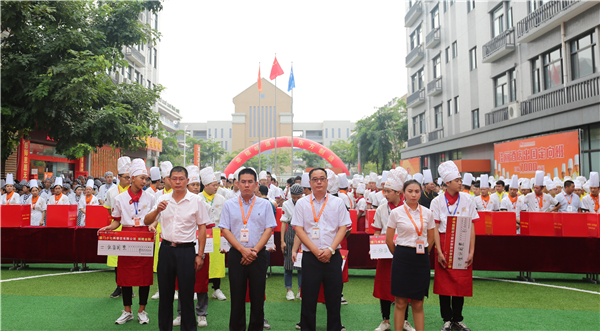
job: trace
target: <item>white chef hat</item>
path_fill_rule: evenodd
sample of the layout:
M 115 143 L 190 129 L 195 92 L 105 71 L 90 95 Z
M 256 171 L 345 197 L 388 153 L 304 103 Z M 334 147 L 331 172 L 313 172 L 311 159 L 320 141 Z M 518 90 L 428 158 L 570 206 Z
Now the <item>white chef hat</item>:
M 432 183 L 433 181 L 432 174 L 430 169 L 427 169 L 423 170 L 423 183 L 425 184 Z
M 589 194 L 591 192 L 590 189 L 590 181 L 587 181 L 584 185 L 583 183 L 583 187 L 582 185 L 584 191 Z
M 462 182 L 462 184 L 466 186 L 470 186 L 472 185 L 473 177 L 471 173 L 465 173 Z
M 214 172 L 214 173 L 216 180 L 220 182 L 220 181 L 222 177 L 220 172 Z
M 356 193 L 359 194 L 364 194 L 366 187 L 364 183 L 359 183 L 356 189 Z
M 577 180 L 581 182 L 582 184 L 586 182 L 587 181 L 585 177 L 583 176 L 577 176 L 576 179 Z
M 198 167 L 195 165 L 194 164 L 186 166 L 186 168 L 188 172 L 188 177 L 189 179 L 188 184 L 196 183 L 200 183 L 200 171 Z
M 385 183 L 383 182 L 382 181 L 382 176 L 377 176 L 377 180 L 376 185 L 377 188 L 382 188 L 382 185 Z
M 243 167 L 238 168 L 234 173 L 234 177 L 236 181 L 237 179 L 239 182 L 239 172 L 240 172 L 244 169 L 246 168 L 242 166 Z
M 207 185 L 212 183 L 218 180 L 214 172 L 212 167 L 206 167 L 202 169 L 201 169 L 199 173 L 199 175 L 203 185 L 207 186 Z
M 377 174 L 373 172 L 371 172 L 368 179 L 369 183 L 371 182 L 375 182 L 375 183 L 377 182 L 377 178 L 378 178 Z
M 158 167 L 151 167 L 150 169 L 150 173 L 151 181 L 157 181 L 161 179 L 160 168 Z
M 131 177 L 135 177 L 141 175 L 147 175 L 147 170 L 146 165 L 144 160 L 140 158 L 137 158 L 133 160 L 132 161 L 129 168 L 129 173 Z
M 518 183 L 519 179 L 517 175 L 513 175 L 511 179 L 511 181 L 509 185 L 510 188 L 514 188 L 518 189 L 519 188 L 519 184 Z
M 575 185 L 574 189 L 582 189 L 582 185 L 581 182 L 580 182 L 576 180 L 574 183 L 574 187 Z
M 406 181 L 413 179 L 412 175 L 408 174 L 406 178 Z
M 329 191 L 329 193 L 333 194 L 337 193 L 339 189 L 339 185 L 337 177 L 334 172 L 330 169 L 326 169 L 328 184 L 327 191 Z
M 559 179 L 554 179 L 553 183 L 555 184 L 555 187 L 563 187 L 563 181 L 562 181 Z
M 531 183 L 529 179 L 526 178 L 525 177 L 521 183 L 520 188 L 523 189 L 530 189 L 531 187 Z
M 440 176 L 437 180 L 438 187 L 439 185 L 440 187 L 443 183 L 443 181 L 441 177 Z
M 546 186 L 547 191 L 548 190 L 551 190 L 557 187 L 555 183 L 553 182 L 548 182 Z
M 579 154 L 576 154 L 574 157 L 574 163 L 575 165 L 579 165 Z
M 346 173 L 339 173 L 341 174 L 337 174 L 338 180 L 339 188 L 348 188 L 348 181 Z
M 599 182 L 599 176 L 598 172 L 590 172 L 589 178 L 589 186 L 592 187 L 600 187 Z
M 447 183 L 457 178 L 461 177 L 460 173 L 457 167 L 453 161 L 448 161 L 441 163 L 438 168 L 439 173 L 442 178 L 443 182 Z
M 402 191 L 404 183 L 407 179 L 408 173 L 405 169 L 401 167 L 396 168 L 391 170 L 388 175 L 387 180 L 384 187 L 391 189 L 395 191 Z
M 565 176 L 563 179 L 563 181 L 571 180 L 572 181 L 573 180 L 571 176 Z
M 61 177 L 57 177 L 55 180 L 55 181 L 52 186 L 53 189 L 56 186 L 61 186 L 62 188 L 63 184 L 63 178 Z M 7 178 L 7 185 L 8 183 L 8 176 Z
M 413 179 L 414 179 L 421 184 L 423 184 L 423 180 L 424 176 L 420 173 L 416 173 L 413 177 Z
M 86 184 L 86 188 L 89 187 L 93 189 L 94 187 L 94 180 L 92 179 L 88 179 L 90 180 L 87 180 Z
M 118 170 L 118 174 L 124 174 L 129 172 L 129 168 L 131 164 L 131 160 L 130 157 L 126 156 L 125 156 L 118 158 L 117 166 Z
M 357 177 L 358 178 L 353 178 L 352 181 L 352 186 L 355 190 L 356 189 L 361 180 L 361 179 Z
M 554 184 L 554 181 L 547 179 L 545 179 L 544 182 L 544 186 L 546 186 L 546 187 L 551 184 Z
M 480 188 L 489 188 L 489 176 L 486 174 L 482 174 L 480 177 Z
M 361 183 L 368 184 L 370 181 L 370 176 L 368 175 L 361 178 Z
M 40 187 L 39 186 L 37 179 L 31 179 L 29 183 L 30 188 L 36 187 Z
M 569 158 L 568 161 L 568 167 L 569 169 L 573 169 L 573 159 Z
M 170 173 L 173 167 L 172 163 L 169 161 L 164 161 L 160 163 L 161 175 L 164 179 L 165 178 L 170 176 Z
M 267 172 L 263 170 L 263 171 L 260 172 L 258 176 L 259 178 L 259 180 L 267 179 Z
M 382 172 L 381 181 L 383 186 L 387 180 L 387 176 L 389 175 L 389 171 L 387 170 L 386 170 Z
M 544 181 L 543 183 L 544 177 L 544 171 L 538 170 L 535 174 L 535 185 L 542 186 L 544 186 Z
M 566 172 L 566 164 L 564 163 L 562 163 L 562 172 Z
M 303 188 L 310 188 L 310 182 L 309 173 L 304 172 L 302 175 L 302 177 L 301 184 Z
M 271 174 L 272 179 L 278 180 L 277 179 L 277 178 L 275 174 L 273 174 L 275 173 Z
M 12 173 L 8 173 L 6 176 L 6 184 L 4 185 L 14 185 L 14 180 L 13 175 Z M 62 186 L 62 183 L 61 184 Z
M 231 179 L 232 181 L 235 177 L 233 173 L 230 173 L 227 178 L 227 179 L 231 181 Z

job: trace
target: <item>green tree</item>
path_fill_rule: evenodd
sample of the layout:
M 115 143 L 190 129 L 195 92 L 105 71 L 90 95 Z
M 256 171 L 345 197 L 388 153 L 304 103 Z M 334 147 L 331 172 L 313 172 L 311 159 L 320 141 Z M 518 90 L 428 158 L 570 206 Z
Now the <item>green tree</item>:
M 275 169 L 275 151 L 271 149 L 271 153 L 268 157 L 266 161 L 266 167 L 263 162 L 263 168 L 270 168 L 272 173 L 274 173 L 278 175 L 284 173 L 291 165 L 291 148 L 278 148 L 277 155 L 277 169 Z
M 334 141 L 328 148 L 337 155 L 347 167 L 349 169 L 354 166 L 357 162 L 357 145 L 353 141 L 341 140 Z
M 226 150 L 222 147 L 220 142 L 212 139 L 208 140 L 199 140 L 189 137 L 187 139 L 187 146 L 193 146 L 193 144 L 197 144 L 201 145 L 201 164 L 200 168 L 209 166 L 213 167 L 214 171 L 222 171 L 221 167 L 222 165 L 222 158 L 227 154 Z M 191 157 L 189 162 L 193 162 L 193 152 Z M 190 149 L 192 152 L 194 150 Z
M 154 1 L 83 2 L 79 1 L 2 1 L 1 30 L 10 32 L 8 36 L 2 39 L 1 70 L 1 90 L 2 94 L 1 115 L 2 123 L 1 138 L 2 160 L 6 160 L 23 136 L 34 130 L 47 131 L 48 137 L 57 142 L 56 151 L 72 159 L 86 155 L 96 148 L 106 144 L 126 149 L 145 148 L 144 137 L 158 135 L 160 124 L 158 116 L 152 109 L 163 87 L 148 89 L 138 84 L 114 84 L 107 73 L 127 64 L 122 53 L 122 47 L 151 42 L 160 36 L 150 26 L 137 20 L 139 13 L 146 9 L 155 12 L 162 10 L 162 2 Z
M 177 137 L 183 135 L 183 129 L 175 132 L 167 132 L 162 138 L 162 151 L 159 156 L 159 161 L 171 161 L 175 165 L 179 165 L 183 164 L 183 153 L 178 143 Z
M 304 161 L 304 165 L 298 165 L 302 169 L 320 167 L 325 167 L 328 163 L 326 160 L 317 154 L 310 151 L 302 150 L 304 151 L 296 152 L 294 154 L 294 158 L 300 160 Z

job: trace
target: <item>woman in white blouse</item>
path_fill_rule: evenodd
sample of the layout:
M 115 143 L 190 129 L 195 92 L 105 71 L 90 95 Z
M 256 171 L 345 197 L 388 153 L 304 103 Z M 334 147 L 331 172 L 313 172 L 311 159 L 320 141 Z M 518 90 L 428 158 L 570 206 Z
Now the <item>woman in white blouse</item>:
M 77 226 L 85 226 L 86 206 L 89 205 L 100 205 L 97 197 L 93 195 L 94 191 L 93 186 L 94 188 L 94 183 L 91 179 L 87 181 L 85 191 L 85 197 L 81 197 L 79 200 L 78 207 L 79 210 L 82 214 L 81 218 L 78 218 Z
M 403 328 L 405 311 L 410 298 L 413 312 L 414 325 L 417 330 L 424 330 L 424 318 L 423 303 L 424 297 L 428 296 L 430 281 L 430 268 L 428 247 L 433 244 L 435 224 L 432 213 L 430 210 L 418 204 L 422 189 L 421 184 L 415 180 L 404 181 L 407 175 L 406 171 L 400 167 L 390 172 L 388 176 L 388 181 L 398 181 L 403 183 L 405 202 L 402 207 L 394 209 L 390 215 L 386 237 L 386 242 L 393 256 L 392 269 L 392 286 L 391 291 L 395 298 L 394 324 L 397 331 Z M 394 234 L 398 235 L 394 243 Z
M 31 196 L 25 201 L 24 205 L 31 205 L 32 208 L 31 213 L 31 226 L 43 226 L 45 217 L 46 209 L 46 200 L 42 197 L 39 196 L 40 190 L 36 179 L 32 179 L 30 183 L 31 191 Z

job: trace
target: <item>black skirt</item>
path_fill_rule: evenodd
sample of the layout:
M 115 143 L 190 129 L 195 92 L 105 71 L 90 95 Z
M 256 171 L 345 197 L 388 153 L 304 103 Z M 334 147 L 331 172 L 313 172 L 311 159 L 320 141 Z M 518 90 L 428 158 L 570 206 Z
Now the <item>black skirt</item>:
M 430 282 L 430 266 L 428 250 L 429 249 L 425 248 L 425 254 L 416 254 L 416 248 L 397 245 L 393 256 L 391 282 L 391 294 L 397 297 L 407 298 L 422 301 L 426 295 L 428 297 Z

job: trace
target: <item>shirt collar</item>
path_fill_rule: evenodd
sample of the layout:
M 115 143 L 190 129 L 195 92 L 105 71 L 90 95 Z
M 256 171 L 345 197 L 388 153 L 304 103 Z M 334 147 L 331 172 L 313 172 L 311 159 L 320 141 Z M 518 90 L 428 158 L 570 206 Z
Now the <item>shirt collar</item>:
M 256 196 L 253 194 L 251 198 L 249 199 L 249 203 L 247 203 L 245 199 L 241 196 L 241 195 L 240 193 L 239 198 L 241 198 L 243 204 L 248 206 L 251 205 L 251 204 L 253 200 Z
M 319 201 L 317 200 L 315 195 L 313 193 L 312 195 L 312 199 L 318 203 L 323 203 L 328 196 L 329 195 L 328 191 L 324 197 L 323 197 L 322 201 Z

